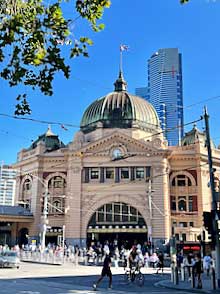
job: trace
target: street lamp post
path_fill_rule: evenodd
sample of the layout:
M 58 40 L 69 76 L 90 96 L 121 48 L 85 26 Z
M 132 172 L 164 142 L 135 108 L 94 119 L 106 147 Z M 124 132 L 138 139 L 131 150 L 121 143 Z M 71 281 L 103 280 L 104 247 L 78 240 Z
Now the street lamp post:
M 151 243 L 150 250 L 151 255 L 152 253 L 152 244 L 153 246 L 152 241 L 152 220 L 153 216 L 152 209 L 152 192 L 153 194 L 154 190 L 152 190 L 152 181 L 153 180 L 149 179 L 148 192 L 147 190 L 148 198 L 148 203 L 150 219 L 148 229 L 149 237 L 150 245 Z
M 62 239 L 62 245 L 64 251 L 65 243 L 65 225 L 63 225 Z
M 47 184 L 44 181 L 44 180 L 35 175 L 31 173 L 29 173 L 29 175 L 37 179 L 45 188 L 44 199 L 43 198 L 44 203 L 43 208 L 43 216 L 41 222 L 41 228 L 40 241 L 42 252 L 45 248 L 45 244 L 46 234 L 48 222 L 48 199 L 49 193 Z
M 43 215 L 42 221 L 42 225 L 41 240 L 41 248 L 43 252 L 45 248 L 45 246 L 46 234 L 48 222 L 48 193 L 49 195 L 48 191 L 46 191 L 44 197 Z

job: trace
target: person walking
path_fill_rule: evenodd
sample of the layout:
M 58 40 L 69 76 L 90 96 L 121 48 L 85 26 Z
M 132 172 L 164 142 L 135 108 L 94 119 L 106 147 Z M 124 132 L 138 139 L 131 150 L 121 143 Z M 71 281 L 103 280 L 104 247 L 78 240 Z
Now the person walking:
M 212 262 L 212 258 L 210 253 L 209 255 L 205 255 L 203 259 L 203 268 L 206 272 L 207 273 L 207 277 L 209 277 L 210 270 Z
M 188 275 L 188 281 L 191 281 L 192 277 L 192 269 L 194 262 L 194 258 L 192 253 L 190 252 L 186 257 L 185 263 L 184 263 L 187 269 Z
M 164 264 L 164 256 L 162 252 L 161 251 L 158 255 L 158 260 L 159 258 L 158 265 L 158 266 L 156 274 L 160 273 L 159 272 L 159 270 L 161 270 L 163 274 Z
M 109 285 L 108 289 L 112 289 L 112 278 L 111 265 L 111 261 L 110 252 L 108 251 L 106 251 L 105 260 L 104 258 L 103 266 L 102 270 L 101 275 L 96 283 L 93 284 L 93 289 L 96 290 L 97 290 L 97 288 L 99 284 L 106 275 L 109 279 Z
M 197 277 L 197 287 L 198 289 L 202 289 L 202 284 L 201 275 L 203 271 L 202 268 L 202 264 L 201 255 L 198 253 L 196 256 L 194 266 L 193 264 L 193 268 L 194 272 Z

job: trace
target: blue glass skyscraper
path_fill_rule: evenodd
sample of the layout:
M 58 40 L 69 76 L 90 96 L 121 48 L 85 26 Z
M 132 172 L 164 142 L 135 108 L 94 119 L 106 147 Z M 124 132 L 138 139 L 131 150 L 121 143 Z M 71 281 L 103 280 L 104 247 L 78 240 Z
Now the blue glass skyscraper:
M 155 108 L 159 116 L 161 122 L 161 126 L 165 133 L 169 145 L 177 145 L 180 141 L 183 135 L 183 101 L 182 78 L 182 67 L 181 54 L 179 53 L 177 48 L 167 48 L 165 49 L 160 49 L 152 55 L 148 61 L 148 95 L 147 99 Z
M 147 100 L 148 100 L 149 94 L 148 87 L 138 87 L 140 88 L 135 88 L 135 93 L 136 95 L 141 97 Z

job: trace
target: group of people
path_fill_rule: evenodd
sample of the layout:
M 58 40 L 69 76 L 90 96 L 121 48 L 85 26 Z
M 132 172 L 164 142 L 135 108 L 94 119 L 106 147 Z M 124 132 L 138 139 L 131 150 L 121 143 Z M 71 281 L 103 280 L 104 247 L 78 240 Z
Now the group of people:
M 134 247 L 136 251 L 138 258 L 141 262 L 143 266 L 148 267 L 154 267 L 154 268 L 160 264 L 162 270 L 163 266 L 163 261 L 164 255 L 160 252 L 155 252 L 151 254 L 151 250 L 149 248 L 146 244 L 140 245 L 142 244 L 137 244 L 132 247 L 121 245 L 120 249 L 116 241 L 113 245 L 107 241 L 103 245 L 100 243 L 91 242 L 86 253 L 86 264 L 92 264 L 97 265 L 103 262 L 106 252 L 109 252 L 112 258 L 113 263 L 116 268 L 119 266 L 119 262 L 122 265 L 126 264 L 127 260 L 132 248 Z
M 193 254 L 191 252 L 184 256 L 180 251 L 177 255 L 177 267 L 180 272 L 182 267 L 183 268 L 185 273 L 185 268 L 188 275 L 188 280 L 191 281 L 192 279 L 192 274 L 193 276 L 194 274 L 197 279 L 197 288 L 202 288 L 202 284 L 201 275 L 204 271 L 209 277 L 211 268 L 213 265 L 213 260 L 211 254 L 208 254 L 203 257 L 203 260 L 200 253 Z
M 144 256 L 149 256 L 148 252 L 147 252 L 143 255 L 142 249 L 140 244 L 136 245 L 133 245 L 131 249 L 126 249 L 122 247 L 121 251 L 123 258 L 123 263 L 124 269 L 128 268 L 130 274 L 129 274 L 131 281 L 132 279 L 132 275 L 134 271 L 140 271 L 140 268 L 145 265 L 146 260 L 145 260 Z M 96 283 L 93 284 L 93 289 L 96 290 L 98 286 L 104 277 L 107 276 L 109 279 L 109 289 L 112 289 L 112 276 L 111 267 L 112 261 L 111 257 L 115 257 L 115 252 L 118 252 L 118 256 L 120 256 L 120 254 L 117 245 L 114 251 L 112 251 L 113 255 L 111 253 L 109 249 L 108 244 L 105 244 L 104 249 L 104 254 L 105 254 L 102 271 L 100 276 Z M 155 253 L 153 254 L 154 258 L 154 263 L 158 266 L 157 270 L 157 274 L 161 269 L 163 273 L 164 263 L 164 256 L 162 252 L 161 251 L 158 255 Z

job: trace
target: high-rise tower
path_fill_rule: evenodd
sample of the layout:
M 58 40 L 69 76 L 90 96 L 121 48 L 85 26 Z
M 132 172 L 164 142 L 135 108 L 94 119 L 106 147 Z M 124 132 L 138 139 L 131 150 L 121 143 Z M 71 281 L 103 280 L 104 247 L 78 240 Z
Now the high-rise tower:
M 177 145 L 180 141 L 183 135 L 183 102 L 182 79 L 182 69 L 181 54 L 179 53 L 177 48 L 167 48 L 165 49 L 160 49 L 152 55 L 148 61 L 148 96 L 147 100 L 154 106 L 158 114 L 161 124 L 162 129 L 165 131 L 165 135 L 168 141 L 168 145 Z
M 16 177 L 16 171 L 9 166 L 7 165 L 2 165 L 4 164 L 0 165 L 0 205 L 14 205 L 14 201 L 15 191 L 16 180 L 15 175 Z

